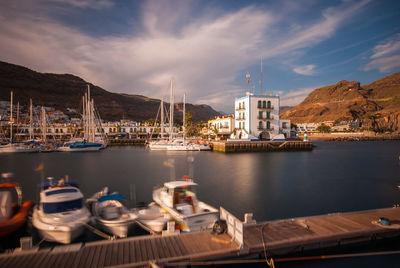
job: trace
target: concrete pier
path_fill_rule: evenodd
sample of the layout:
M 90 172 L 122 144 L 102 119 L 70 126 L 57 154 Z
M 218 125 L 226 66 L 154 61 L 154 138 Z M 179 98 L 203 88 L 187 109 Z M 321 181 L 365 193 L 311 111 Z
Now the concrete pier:
M 221 141 L 217 142 L 212 142 L 213 151 L 229 153 L 242 152 L 264 152 L 287 151 L 308 151 L 312 150 L 313 146 L 312 141 L 305 141 L 307 142 L 301 141 L 236 141 L 234 142 Z

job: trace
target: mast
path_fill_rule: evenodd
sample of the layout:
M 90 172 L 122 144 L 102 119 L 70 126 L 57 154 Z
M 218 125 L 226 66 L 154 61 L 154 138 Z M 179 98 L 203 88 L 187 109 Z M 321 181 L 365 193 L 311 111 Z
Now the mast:
M 19 107 L 20 109 L 19 104 L 19 100 L 17 103 L 17 110 L 16 119 L 17 129 L 18 131 L 19 123 Z
M 12 144 L 12 140 L 13 126 L 13 91 L 11 91 L 10 109 L 10 144 Z
M 261 64 L 261 68 L 260 79 L 260 95 L 264 94 L 263 93 L 263 67 L 262 62 L 263 64 L 262 59 L 262 55 L 261 57 L 261 62 L 260 60 Z
M 90 111 L 91 117 L 90 115 L 91 120 L 90 124 L 91 134 L 91 138 L 90 142 L 95 142 L 95 126 L 94 117 L 95 119 L 94 110 L 94 102 L 93 98 L 90 102 Z
M 246 76 L 247 90 L 247 92 L 250 92 L 250 75 L 249 71 L 247 71 Z
M 90 142 L 91 136 L 91 109 L 90 92 L 90 87 L 91 86 L 87 85 L 87 97 L 86 104 L 87 114 L 86 112 L 87 118 L 87 132 L 88 130 L 87 137 L 87 141 Z
M 46 114 L 45 109 L 42 105 L 41 109 L 42 125 L 42 140 L 45 144 L 46 140 L 47 133 L 47 129 Z
M 186 112 L 185 111 L 186 97 L 186 93 L 184 93 L 183 102 L 183 142 L 185 146 L 186 144 L 185 140 L 186 132 L 186 127 L 185 116 Z
M 164 106 L 163 99 L 161 99 L 161 106 L 160 104 L 161 110 L 161 138 L 164 138 Z
M 33 131 L 33 125 L 31 124 L 33 124 L 32 120 L 33 118 L 33 114 L 32 99 L 30 99 L 30 120 L 29 135 L 29 140 L 32 140 L 33 138 L 32 131 L 33 133 L 32 129 Z
M 174 105 L 173 88 L 173 78 L 171 78 L 170 85 L 170 112 L 169 133 L 170 131 L 169 140 L 172 141 L 173 139 L 173 123 Z

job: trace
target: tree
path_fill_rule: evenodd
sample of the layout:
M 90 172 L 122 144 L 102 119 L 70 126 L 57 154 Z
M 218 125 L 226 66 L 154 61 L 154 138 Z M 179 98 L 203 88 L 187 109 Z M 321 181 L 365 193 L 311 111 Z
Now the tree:
M 331 131 L 331 127 L 328 126 L 323 123 L 321 125 L 317 127 L 317 131 L 320 131 L 322 133 L 329 133 Z

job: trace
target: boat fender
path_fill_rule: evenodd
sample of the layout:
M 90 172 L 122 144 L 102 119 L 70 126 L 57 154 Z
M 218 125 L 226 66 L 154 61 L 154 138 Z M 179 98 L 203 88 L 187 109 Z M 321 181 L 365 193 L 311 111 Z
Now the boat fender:
M 226 232 L 227 230 L 227 224 L 225 220 L 218 220 L 214 223 L 213 228 L 213 234 L 221 234 Z

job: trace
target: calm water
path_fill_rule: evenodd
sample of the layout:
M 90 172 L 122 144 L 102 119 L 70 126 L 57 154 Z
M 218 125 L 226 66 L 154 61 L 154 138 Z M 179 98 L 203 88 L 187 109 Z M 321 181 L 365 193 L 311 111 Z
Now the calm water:
M 396 186 L 400 184 L 400 141 L 385 141 L 381 142 L 316 142 L 317 147 L 311 152 L 243 153 L 237 154 L 228 154 L 208 152 L 151 152 L 142 147 L 112 147 L 97 153 L 53 153 L 0 155 L 0 172 L 14 172 L 16 181 L 22 183 L 24 199 L 37 200 L 38 192 L 37 185 L 40 181 L 40 172 L 33 171 L 40 163 L 44 163 L 44 175 L 59 178 L 66 174 L 79 182 L 82 191 L 86 197 L 106 186 L 129 197 L 131 188 L 135 189 L 136 201 L 150 202 L 153 188 L 172 178 L 180 178 L 185 174 L 193 175 L 199 185 L 197 192 L 200 199 L 216 207 L 223 206 L 241 219 L 246 212 L 253 212 L 256 220 L 261 221 L 275 219 L 387 207 L 400 203 L 400 192 Z M 173 163 L 174 168 L 168 167 L 165 162 Z

